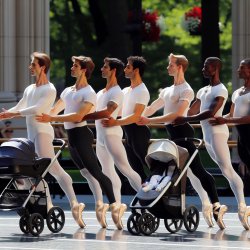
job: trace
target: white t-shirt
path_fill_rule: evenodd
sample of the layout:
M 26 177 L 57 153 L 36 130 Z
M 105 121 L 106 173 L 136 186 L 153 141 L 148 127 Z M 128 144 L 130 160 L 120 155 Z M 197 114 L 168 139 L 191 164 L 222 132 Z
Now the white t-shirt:
M 226 101 L 228 97 L 228 92 L 225 86 L 221 83 L 215 86 L 209 86 L 211 85 L 201 88 L 197 93 L 197 99 L 201 100 L 200 112 L 202 112 L 209 109 L 210 106 L 216 97 L 223 97 L 224 99 L 223 103 L 219 110 L 216 112 L 215 117 L 220 116 L 222 116 L 222 114 Z M 201 120 L 201 124 L 204 136 L 205 136 L 205 134 L 209 136 L 210 133 L 223 133 L 228 134 L 228 128 L 226 124 L 221 125 L 213 126 L 209 124 L 209 119 Z
M 240 95 L 240 93 L 242 90 L 242 88 L 235 90 L 232 96 L 232 102 L 235 104 L 234 109 L 233 117 L 240 117 L 250 115 L 250 93 L 245 93 L 247 94 Z
M 115 119 L 116 119 L 118 115 L 120 109 L 122 105 L 123 99 L 123 93 L 121 89 L 118 85 L 116 85 L 107 91 L 104 89 L 98 92 L 97 95 L 97 104 L 96 111 L 100 111 L 107 108 L 107 104 L 111 101 L 117 104 L 118 106 L 114 112 L 110 115 Z M 108 135 L 117 135 L 121 137 L 122 139 L 123 133 L 122 128 L 119 126 L 105 127 L 101 124 L 101 119 L 95 121 L 95 123 L 97 131 L 97 141 L 103 144 L 104 138 L 103 140 L 103 136 Z
M 35 116 L 44 113 L 49 113 L 54 103 L 56 96 L 56 90 L 53 84 L 49 82 L 50 83 L 39 86 L 38 87 L 34 84 L 29 85 L 25 90 L 22 98 L 15 107 L 8 110 L 14 112 L 19 111 L 22 116 L 26 116 L 27 132 L 29 139 L 34 142 L 36 136 L 40 133 L 44 133 L 49 134 L 54 139 L 54 130 L 50 123 L 43 123 L 36 121 Z
M 78 90 L 76 90 L 71 87 L 67 87 L 61 94 L 61 98 L 64 102 L 65 103 L 65 107 L 64 114 L 68 114 L 76 112 L 78 112 L 79 109 L 84 102 L 88 102 L 94 105 L 93 106 L 93 107 L 89 113 L 94 112 L 95 107 L 96 103 L 96 94 L 92 87 L 88 84 L 87 86 Z M 65 129 L 73 129 L 71 128 L 86 126 L 88 122 L 84 121 L 79 123 L 69 122 L 64 122 L 64 125 Z
M 122 117 L 126 117 L 133 114 L 136 104 L 142 104 L 146 106 L 144 107 L 147 107 L 150 97 L 149 92 L 147 88 L 144 83 L 141 83 L 141 84 L 135 87 L 136 88 L 127 87 L 123 89 L 124 97 L 122 111 Z M 143 115 L 145 111 L 145 108 L 142 114 Z
M 188 101 L 189 104 L 184 112 L 183 116 L 186 116 L 191 102 L 194 98 L 194 93 L 192 89 L 188 83 L 184 82 L 183 84 L 177 85 L 173 85 L 169 87 L 164 88 L 160 93 L 159 96 L 164 102 L 164 115 L 168 114 L 169 113 L 173 113 L 177 112 L 178 104 L 181 101 Z M 172 122 L 167 122 L 164 124 L 168 124 Z

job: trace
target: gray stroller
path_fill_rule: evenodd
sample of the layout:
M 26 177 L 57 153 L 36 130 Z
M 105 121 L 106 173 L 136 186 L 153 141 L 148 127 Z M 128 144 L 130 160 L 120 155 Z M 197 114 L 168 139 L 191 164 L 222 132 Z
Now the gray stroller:
M 199 211 L 194 205 L 186 207 L 185 200 L 186 185 L 187 171 L 190 164 L 198 152 L 198 150 L 202 144 L 202 140 L 190 138 L 186 138 L 184 139 L 179 139 L 178 141 L 188 140 L 196 143 L 196 149 L 191 157 L 186 149 L 176 145 L 175 142 L 165 139 L 157 140 L 151 143 L 148 149 L 148 153 L 145 159 L 149 168 L 156 165 L 166 168 L 167 164 L 174 161 L 176 166 L 170 180 L 162 190 L 152 189 L 147 192 L 143 191 L 143 188 L 137 193 L 131 202 L 130 207 L 132 214 L 128 217 L 127 226 L 129 232 L 134 235 L 144 234 L 145 235 L 150 235 L 158 229 L 160 223 L 160 219 L 164 219 L 164 223 L 166 228 L 170 233 L 174 233 L 180 230 L 183 224 L 188 232 L 194 232 L 197 228 L 199 224 Z
M 0 149 L 0 178 L 6 179 L 10 179 L 7 185 L 0 195 L 0 210 L 5 211 L 16 211 L 20 215 L 19 226 L 22 232 L 26 234 L 30 233 L 35 236 L 37 236 L 44 230 L 44 219 L 45 219 L 48 227 L 51 232 L 56 233 L 62 230 L 65 222 L 65 215 L 63 210 L 59 207 L 55 206 L 48 210 L 46 197 L 48 188 L 44 179 L 45 176 L 58 157 L 65 146 L 65 142 L 62 140 L 53 140 L 58 144 L 62 145 L 53 159 L 47 158 L 40 158 L 36 156 L 34 145 L 30 140 L 23 138 L 14 138 L 1 144 Z M 35 190 L 41 181 L 43 185 L 43 190 L 39 191 Z

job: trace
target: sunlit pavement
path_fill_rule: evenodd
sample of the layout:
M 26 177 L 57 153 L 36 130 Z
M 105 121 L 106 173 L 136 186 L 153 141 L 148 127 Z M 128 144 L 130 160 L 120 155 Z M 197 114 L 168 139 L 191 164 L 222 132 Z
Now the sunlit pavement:
M 216 225 L 212 228 L 208 228 L 201 214 L 200 215 L 201 219 L 197 230 L 193 233 L 188 233 L 183 225 L 181 230 L 174 234 L 170 234 L 166 229 L 162 219 L 158 230 L 149 236 L 134 236 L 129 233 L 126 226 L 127 221 L 130 211 L 126 212 L 123 219 L 124 225 L 124 229 L 120 231 L 116 229 L 113 223 L 109 211 L 107 217 L 108 229 L 101 229 L 95 217 L 94 204 L 93 196 L 78 196 L 79 201 L 86 203 L 86 208 L 83 214 L 84 220 L 87 225 L 85 229 L 79 229 L 72 217 L 66 198 L 61 199 L 57 196 L 54 200 L 54 205 L 58 205 L 64 209 L 66 218 L 65 224 L 61 232 L 54 234 L 47 228 L 46 223 L 43 231 L 39 237 L 35 237 L 30 234 L 26 235 L 22 233 L 19 227 L 19 216 L 14 212 L 0 212 L 0 249 L 70 249 L 74 250 L 81 249 L 98 249 L 103 250 L 116 249 L 120 250 L 155 249 L 213 249 L 250 249 L 250 232 L 243 229 L 238 219 L 236 211 L 237 207 L 234 197 L 222 197 L 220 202 L 229 206 L 229 210 L 224 219 L 227 228 L 222 231 Z M 187 197 L 187 205 L 194 204 L 200 210 L 200 203 L 197 197 Z M 129 204 L 133 197 L 131 196 L 123 196 L 123 202 Z M 246 202 L 250 204 L 249 197 Z

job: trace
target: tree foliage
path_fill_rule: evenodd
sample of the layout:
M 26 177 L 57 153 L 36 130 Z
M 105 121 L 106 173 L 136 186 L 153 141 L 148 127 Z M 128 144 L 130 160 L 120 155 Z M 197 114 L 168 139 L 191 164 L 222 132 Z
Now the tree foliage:
M 50 0 L 51 54 L 53 65 L 51 72 L 51 79 L 62 88 L 70 84 L 75 80 L 70 77 L 71 56 L 83 54 L 90 56 L 94 59 L 96 66 L 91 82 L 97 91 L 104 86 L 105 82 L 101 77 L 100 70 L 105 56 L 120 57 L 126 64 L 126 58 L 133 53 L 133 37 L 126 31 L 128 13 L 136 2 L 132 0 L 87 0 L 83 1 L 79 0 Z M 142 0 L 142 9 L 158 10 L 159 15 L 163 15 L 166 25 L 166 29 L 158 42 L 142 42 L 142 55 L 148 60 L 148 67 L 145 73 L 144 80 L 150 91 L 153 100 L 158 94 L 159 88 L 172 84 L 172 79 L 166 74 L 167 58 L 170 53 L 183 54 L 190 60 L 190 66 L 186 75 L 187 81 L 191 83 L 196 90 L 202 86 L 201 67 L 201 36 L 192 36 L 182 29 L 181 23 L 184 13 L 194 6 L 201 6 L 201 1 L 195 0 L 170 0 L 166 1 L 156 0 Z M 222 74 L 222 79 L 225 84 L 231 81 L 231 39 L 232 35 L 231 14 L 231 0 L 219 0 L 219 19 L 223 27 L 220 36 L 220 52 L 221 58 L 224 63 Z

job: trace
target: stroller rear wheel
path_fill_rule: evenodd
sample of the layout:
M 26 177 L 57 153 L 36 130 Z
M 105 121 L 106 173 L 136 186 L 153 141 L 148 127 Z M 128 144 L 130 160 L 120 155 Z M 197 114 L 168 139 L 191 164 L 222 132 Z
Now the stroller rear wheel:
M 184 215 L 184 225 L 187 231 L 192 232 L 193 232 L 198 228 L 199 222 L 199 212 L 195 206 L 190 206 L 185 210 Z
M 138 221 L 138 224 L 140 232 L 145 235 L 149 235 L 156 231 L 157 227 L 157 221 L 156 223 L 155 218 L 152 214 L 148 213 L 143 213 L 145 214 L 142 214 Z
M 170 233 L 174 233 L 178 232 L 181 228 L 183 224 L 183 220 L 181 219 L 164 219 L 164 223 L 166 228 Z
M 138 225 L 138 221 L 141 216 L 141 214 L 137 213 L 132 213 L 129 217 L 127 223 L 127 228 L 129 232 L 133 235 L 138 235 L 140 234 L 140 230 Z
M 64 226 L 65 220 L 65 215 L 63 210 L 59 207 L 57 207 L 55 206 L 50 209 L 47 215 L 46 221 L 47 225 L 47 226 L 51 232 L 56 233 L 60 231 L 61 231 Z
M 24 234 L 28 234 L 29 232 L 28 222 L 29 216 L 27 215 L 22 215 L 20 218 L 19 222 L 19 226 L 21 230 Z
M 28 225 L 29 231 L 33 236 L 37 236 L 43 231 L 44 227 L 44 220 L 41 214 L 37 213 L 32 213 L 34 214 L 31 214 L 28 220 Z

